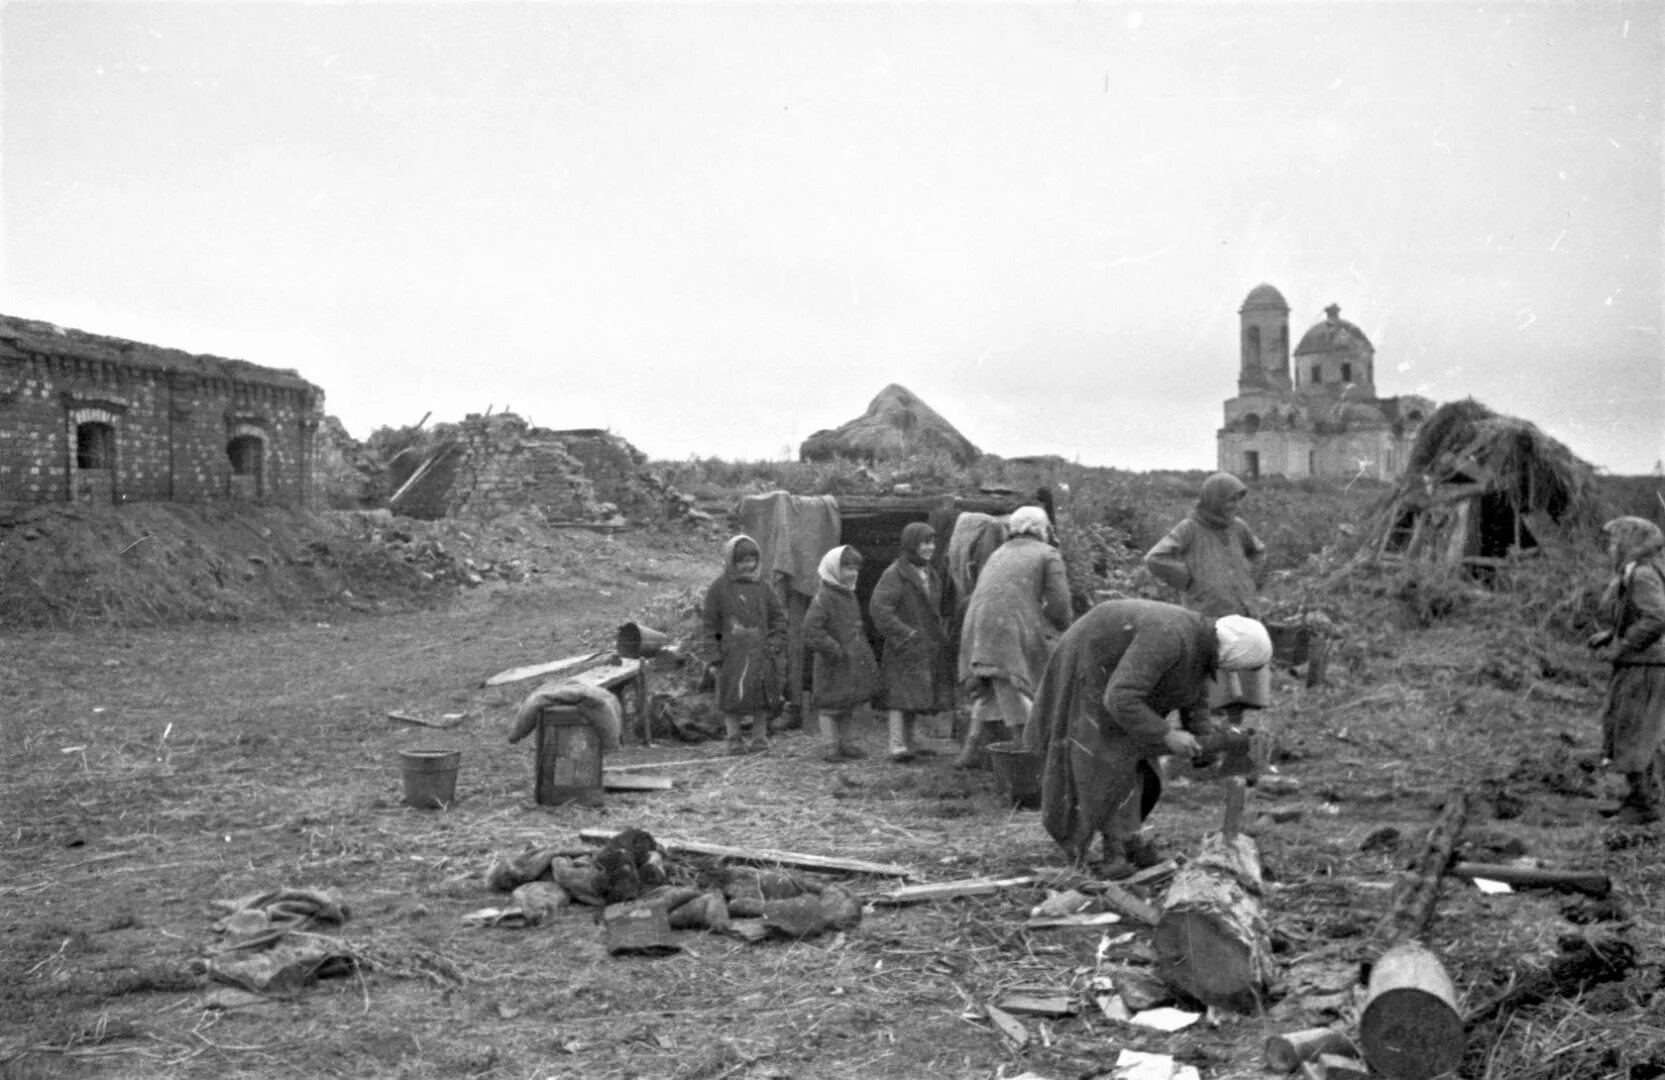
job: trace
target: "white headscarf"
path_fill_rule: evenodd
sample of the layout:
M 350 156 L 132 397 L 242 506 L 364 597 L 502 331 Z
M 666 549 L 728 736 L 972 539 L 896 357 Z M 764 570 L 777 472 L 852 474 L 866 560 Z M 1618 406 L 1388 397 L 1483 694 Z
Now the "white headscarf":
M 845 552 L 849 549 L 847 545 L 841 545 L 830 550 L 823 556 L 818 565 L 818 576 L 820 580 L 834 586 L 845 588 L 840 576 L 841 563 Z
M 1023 506 L 1012 512 L 1007 522 L 1007 534 L 1009 538 L 1024 534 L 1031 535 L 1044 541 L 1048 536 L 1050 524 L 1044 509 L 1034 506 Z
M 1263 624 L 1254 619 L 1238 615 L 1229 615 L 1217 619 L 1215 624 L 1218 647 L 1218 669 L 1226 671 L 1252 670 L 1264 666 L 1271 660 L 1273 652 L 1271 640 Z

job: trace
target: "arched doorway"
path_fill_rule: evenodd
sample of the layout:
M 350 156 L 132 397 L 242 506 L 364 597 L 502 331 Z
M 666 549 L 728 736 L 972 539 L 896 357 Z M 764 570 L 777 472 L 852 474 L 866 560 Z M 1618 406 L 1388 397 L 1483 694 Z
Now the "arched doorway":
M 227 446 L 227 453 L 232 468 L 231 483 L 232 496 L 253 500 L 261 498 L 265 495 L 264 472 L 264 441 L 259 435 L 241 434 L 230 440 Z

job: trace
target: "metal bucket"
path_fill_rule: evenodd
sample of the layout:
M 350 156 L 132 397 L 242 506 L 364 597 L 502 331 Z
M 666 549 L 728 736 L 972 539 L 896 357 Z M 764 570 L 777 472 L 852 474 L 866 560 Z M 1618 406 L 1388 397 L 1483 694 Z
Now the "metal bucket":
M 1039 755 L 1027 749 L 1021 742 L 1006 741 L 992 744 L 986 748 L 991 762 L 996 789 L 1002 798 L 1015 807 L 1029 810 L 1038 809 L 1041 804 L 1042 761 Z
M 454 804 L 456 780 L 460 765 L 461 751 L 446 749 L 415 749 L 400 751 L 405 804 L 422 809 L 444 809 Z
M 669 643 L 668 636 L 663 632 L 632 622 L 623 625 L 619 628 L 614 649 L 623 659 L 638 659 L 656 657 Z

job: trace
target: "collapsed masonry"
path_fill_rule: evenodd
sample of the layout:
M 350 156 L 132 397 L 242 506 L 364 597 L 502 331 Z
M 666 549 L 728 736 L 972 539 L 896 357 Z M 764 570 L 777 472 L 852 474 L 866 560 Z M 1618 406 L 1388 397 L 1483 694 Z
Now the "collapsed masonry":
M 454 516 L 487 520 L 518 512 L 536 512 L 551 522 L 608 522 L 675 520 L 697 514 L 692 501 L 645 467 L 647 457 L 622 437 L 597 429 L 555 431 L 533 427 L 513 412 L 491 415 L 471 414 L 458 424 L 437 426 L 420 445 L 401 452 L 389 465 L 390 478 L 398 485 L 388 503 L 395 514 L 428 520 Z

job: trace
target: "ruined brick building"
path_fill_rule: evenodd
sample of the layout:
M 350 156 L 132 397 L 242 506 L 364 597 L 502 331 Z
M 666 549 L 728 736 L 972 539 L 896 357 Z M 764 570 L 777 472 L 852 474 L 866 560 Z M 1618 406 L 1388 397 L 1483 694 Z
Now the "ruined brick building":
M 1262 283 L 1249 292 L 1240 311 L 1240 366 L 1237 396 L 1224 403 L 1224 425 L 1217 433 L 1218 469 L 1243 476 L 1282 475 L 1289 478 L 1362 476 L 1389 481 L 1403 474 L 1420 426 L 1434 410 L 1434 402 L 1418 396 L 1376 397 L 1375 349 L 1361 329 L 1341 317 L 1338 304 L 1326 307 L 1326 318 L 1305 331 L 1291 358 L 1287 303 L 1275 287 Z
M 318 501 L 314 471 L 316 433 L 323 418 L 323 391 L 292 372 L 62 328 L 49 323 L 0 315 L 0 507 L 81 500 L 94 502 L 252 500 L 307 508 Z

